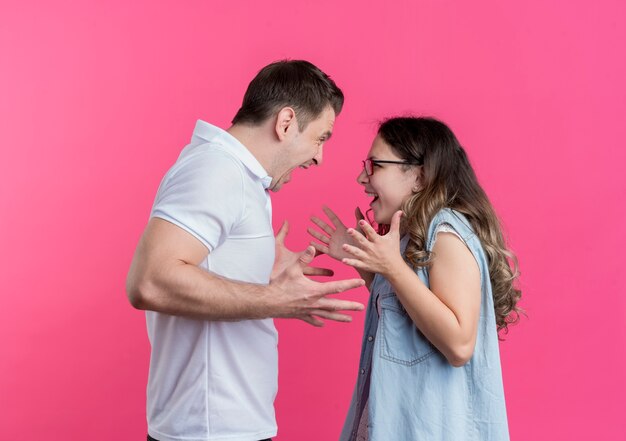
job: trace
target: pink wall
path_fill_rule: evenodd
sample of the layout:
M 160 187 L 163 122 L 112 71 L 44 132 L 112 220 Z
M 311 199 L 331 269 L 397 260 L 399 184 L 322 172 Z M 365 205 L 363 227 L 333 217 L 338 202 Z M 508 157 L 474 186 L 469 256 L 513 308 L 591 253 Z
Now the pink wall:
M 308 58 L 330 73 L 344 90 L 347 100 L 321 169 L 301 173 L 274 198 L 275 227 L 285 218 L 291 221 L 290 247 L 305 247 L 307 217 L 326 203 L 348 218 L 355 203 L 368 203 L 354 180 L 373 135 L 377 118 L 405 112 L 434 115 L 449 123 L 467 149 L 481 179 L 504 222 L 522 267 L 523 305 L 529 314 L 501 346 L 511 433 L 514 440 L 624 440 L 626 397 L 626 291 L 620 278 L 626 245 L 625 220 L 626 106 L 624 41 L 626 9 L 624 1 L 566 2 L 535 0 L 516 2 L 393 1 L 389 2 L 333 1 L 278 3 L 270 7 L 257 2 L 164 1 L 42 2 L 3 0 L 0 4 L 0 436 L 0 440 L 76 439 L 109 440 L 143 439 L 146 430 L 144 404 L 149 351 L 143 314 L 129 307 L 124 291 L 125 274 L 161 177 L 188 139 L 197 117 L 227 127 L 248 82 L 261 66 L 279 58 Z M 279 441 L 332 440 L 338 436 L 355 378 L 363 316 L 359 314 L 351 325 L 329 324 L 321 331 L 299 322 L 280 321 Z M 366 300 L 363 289 L 345 297 Z M 352 273 L 332 263 L 341 277 Z

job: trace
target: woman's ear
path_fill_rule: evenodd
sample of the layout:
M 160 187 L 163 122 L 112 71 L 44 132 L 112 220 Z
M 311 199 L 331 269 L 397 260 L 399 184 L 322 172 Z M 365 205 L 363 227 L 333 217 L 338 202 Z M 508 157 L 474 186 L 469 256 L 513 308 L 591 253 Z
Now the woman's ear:
M 423 186 L 422 181 L 423 183 L 423 168 L 424 167 L 420 166 L 416 168 L 416 173 L 415 182 L 412 188 L 412 193 L 417 193 L 422 190 Z
M 275 129 L 276 134 L 279 140 L 282 141 L 287 137 L 288 132 L 291 127 L 297 129 L 297 121 L 295 117 L 295 112 L 293 108 L 289 107 L 284 107 L 277 113 Z

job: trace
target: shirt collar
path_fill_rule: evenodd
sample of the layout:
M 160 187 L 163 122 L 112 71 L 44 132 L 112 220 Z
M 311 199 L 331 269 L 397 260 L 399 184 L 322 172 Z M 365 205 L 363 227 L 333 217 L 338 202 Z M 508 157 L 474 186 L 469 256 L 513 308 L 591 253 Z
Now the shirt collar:
M 209 142 L 217 142 L 228 147 L 229 151 L 235 155 L 246 167 L 254 175 L 262 182 L 264 189 L 268 189 L 272 183 L 272 178 L 249 150 L 240 142 L 228 132 L 220 128 L 201 120 L 197 120 L 192 139 L 192 144 L 195 138 Z

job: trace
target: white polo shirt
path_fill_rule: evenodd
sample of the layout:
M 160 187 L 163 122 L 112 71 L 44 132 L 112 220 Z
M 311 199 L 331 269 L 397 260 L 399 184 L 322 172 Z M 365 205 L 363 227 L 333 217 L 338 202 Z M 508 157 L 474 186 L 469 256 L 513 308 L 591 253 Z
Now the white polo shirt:
M 147 394 L 148 433 L 159 441 L 254 441 L 275 436 L 277 432 L 273 403 L 277 390 L 277 333 L 272 319 L 225 322 L 196 320 L 149 311 L 145 315 L 152 349 Z M 202 269 L 237 281 L 268 284 L 274 259 L 275 243 L 271 220 L 271 201 L 267 190 L 272 179 L 249 151 L 227 132 L 202 121 L 198 121 L 190 144 L 184 148 L 176 162 L 163 178 L 155 200 L 151 215 L 168 221 L 188 231 L 209 249 L 209 256 L 199 265 Z

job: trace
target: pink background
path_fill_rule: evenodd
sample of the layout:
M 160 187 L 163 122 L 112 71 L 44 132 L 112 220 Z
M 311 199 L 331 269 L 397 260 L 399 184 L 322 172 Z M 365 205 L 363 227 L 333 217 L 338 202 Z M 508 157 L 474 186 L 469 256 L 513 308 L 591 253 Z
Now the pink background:
M 626 64 L 624 54 L 626 8 L 624 1 L 395 1 L 248 2 L 172 1 L 40 2 L 1 0 L 0 9 L 0 440 L 68 439 L 115 440 L 145 439 L 145 392 L 149 352 L 143 313 L 131 308 L 123 291 L 126 272 L 161 178 L 186 143 L 198 117 L 226 128 L 251 77 L 265 64 L 284 57 L 309 59 L 331 74 L 346 94 L 346 103 L 320 169 L 299 173 L 274 199 L 275 227 L 288 218 L 293 226 L 287 244 L 299 250 L 307 245 L 307 218 L 327 203 L 348 220 L 356 203 L 365 208 L 368 202 L 355 180 L 379 118 L 405 112 L 437 116 L 450 124 L 467 150 L 483 184 L 499 212 L 522 266 L 523 303 L 529 317 L 512 329 L 501 350 L 511 436 L 515 440 L 624 440 L 626 397 L 626 296 L 621 273 L 626 245 L 625 212 Z M 300 322 L 280 321 L 280 389 L 276 404 L 279 423 L 278 441 L 337 439 L 356 375 L 363 315 L 356 313 L 353 325 L 330 323 L 320 331 Z M 358 290 L 343 297 L 366 300 L 366 291 Z M 326 260 L 344 278 L 353 272 Z

